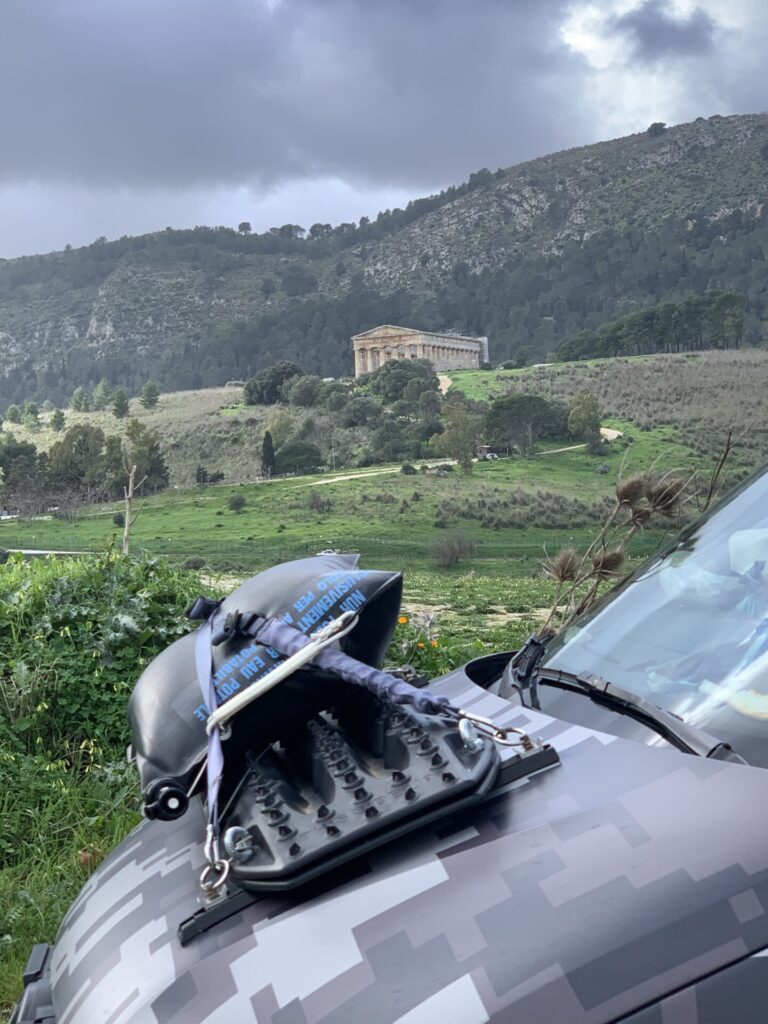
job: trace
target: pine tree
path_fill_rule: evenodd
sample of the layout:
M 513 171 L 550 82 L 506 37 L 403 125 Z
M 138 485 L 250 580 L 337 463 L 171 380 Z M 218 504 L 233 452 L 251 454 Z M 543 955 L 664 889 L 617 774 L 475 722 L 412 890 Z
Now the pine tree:
M 263 476 L 269 478 L 273 474 L 275 463 L 275 454 L 272 436 L 269 430 L 266 430 L 264 435 L 262 444 L 261 463 L 262 472 Z
M 115 417 L 121 419 L 128 415 L 129 405 L 128 399 L 125 393 L 122 389 L 118 389 L 115 393 L 112 408 L 113 413 Z
M 98 385 L 94 389 L 92 395 L 92 408 L 96 410 L 101 410 L 106 408 L 112 399 L 112 390 L 106 378 L 102 378 Z
M 70 408 L 75 411 L 88 411 L 90 407 L 90 397 L 84 387 L 80 386 L 74 390 L 70 400 Z
M 158 386 L 154 381 L 151 380 L 146 382 L 142 389 L 140 401 L 143 408 L 148 409 L 155 407 L 158 404 L 160 393 Z
M 57 408 L 53 412 L 50 419 L 50 426 L 57 433 L 63 430 L 65 423 L 65 416 L 63 411 Z

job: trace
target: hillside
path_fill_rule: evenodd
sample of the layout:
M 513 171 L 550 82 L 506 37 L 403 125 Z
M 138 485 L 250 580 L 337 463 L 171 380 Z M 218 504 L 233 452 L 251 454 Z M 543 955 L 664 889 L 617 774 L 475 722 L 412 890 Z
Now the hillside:
M 200 388 L 246 377 L 278 358 L 297 358 L 309 371 L 336 376 L 351 369 L 350 335 L 381 322 L 407 322 L 430 328 L 453 328 L 490 335 L 492 359 L 499 362 L 525 344 L 540 358 L 579 331 L 665 299 L 716 288 L 738 291 L 746 298 L 745 342 L 761 343 L 768 302 L 765 266 L 768 230 L 764 201 L 768 158 L 768 114 L 712 118 L 555 154 L 495 172 L 479 171 L 465 184 L 356 225 L 312 225 L 308 231 L 289 224 L 261 235 L 240 234 L 227 228 L 173 230 L 0 263 L 0 407 L 30 398 L 63 404 L 74 387 L 103 377 L 134 390 L 151 374 L 167 389 Z

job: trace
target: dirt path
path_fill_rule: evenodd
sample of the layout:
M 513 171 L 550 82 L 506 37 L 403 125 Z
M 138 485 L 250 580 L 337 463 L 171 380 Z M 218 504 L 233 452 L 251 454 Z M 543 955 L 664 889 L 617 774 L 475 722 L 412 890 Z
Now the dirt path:
M 439 388 L 441 393 L 445 395 L 448 389 L 452 386 L 452 382 L 451 378 L 446 375 L 442 374 L 438 374 Z
M 402 472 L 400 466 L 396 466 L 375 470 L 343 474 L 316 480 L 309 481 L 306 483 L 296 485 L 297 488 L 306 487 L 313 487 L 336 483 L 352 479 L 358 479 Z M 455 460 L 445 459 L 444 460 L 430 461 L 428 465 L 433 466 L 455 464 Z
M 547 455 L 586 448 L 586 443 L 584 443 L 548 450 L 537 453 L 539 455 Z M 600 430 L 601 437 L 606 440 L 611 441 L 623 436 L 622 432 L 612 428 L 601 427 Z
M 606 440 L 611 441 L 623 436 L 623 432 L 612 428 L 602 427 L 601 426 L 600 431 L 601 436 Z

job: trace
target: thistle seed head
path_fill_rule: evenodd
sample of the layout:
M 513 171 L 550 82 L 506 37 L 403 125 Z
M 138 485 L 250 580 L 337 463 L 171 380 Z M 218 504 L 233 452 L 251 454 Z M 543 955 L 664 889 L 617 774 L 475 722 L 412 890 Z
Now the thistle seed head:
M 619 502 L 622 505 L 633 507 L 637 505 L 642 499 L 646 497 L 648 485 L 648 479 L 646 474 L 635 474 L 618 481 L 616 489 L 616 495 Z
M 578 569 L 579 561 L 576 551 L 572 548 L 566 548 L 557 553 L 553 558 L 548 561 L 545 567 L 545 572 L 549 577 L 558 582 L 568 582 L 574 580 Z
M 683 478 L 675 474 L 666 474 L 648 483 L 648 500 L 652 511 L 669 516 L 678 511 L 683 500 L 686 482 Z
M 597 579 L 604 580 L 614 578 L 620 571 L 625 559 L 624 553 L 619 549 L 600 551 L 592 559 L 593 573 Z

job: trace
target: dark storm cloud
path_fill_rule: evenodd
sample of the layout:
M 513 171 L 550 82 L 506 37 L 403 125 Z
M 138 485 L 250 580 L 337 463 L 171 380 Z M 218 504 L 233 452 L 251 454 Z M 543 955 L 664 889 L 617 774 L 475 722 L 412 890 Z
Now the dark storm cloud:
M 628 37 L 632 43 L 635 54 L 643 61 L 652 62 L 676 56 L 700 55 L 712 49 L 718 34 L 718 26 L 712 17 L 700 8 L 696 8 L 686 17 L 674 17 L 667 0 L 646 0 L 639 6 L 612 20 L 613 30 Z
M 587 67 L 559 41 L 558 28 L 570 0 L 285 0 L 272 4 L 259 0 L 6 0 L 0 6 L 0 183 L 31 181 L 134 188 L 233 185 L 243 182 L 265 186 L 292 179 L 334 176 L 357 182 L 417 184 L 456 181 L 485 163 L 493 167 L 584 141 L 594 133 L 582 92 L 588 81 Z

